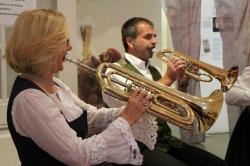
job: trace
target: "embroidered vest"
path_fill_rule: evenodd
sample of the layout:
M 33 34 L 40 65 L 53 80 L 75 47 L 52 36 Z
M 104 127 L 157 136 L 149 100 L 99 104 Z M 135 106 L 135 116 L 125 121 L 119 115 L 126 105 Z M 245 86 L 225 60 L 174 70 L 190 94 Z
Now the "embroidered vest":
M 171 130 L 166 121 L 165 121 L 161 119 L 157 118 L 157 122 L 158 126 L 157 135 L 158 133 L 156 148 L 160 150 L 165 152 L 169 151 L 170 147 L 170 146 L 177 147 L 181 146 L 182 141 L 177 138 L 172 136 L 171 134 L 172 134 Z M 124 58 L 121 58 L 117 63 L 126 68 L 132 71 L 141 75 L 142 75 L 129 61 Z M 149 65 L 149 69 L 151 73 L 153 80 L 156 81 L 160 79 L 161 79 L 161 75 L 157 69 L 152 66 L 150 67 Z M 145 147 L 146 146 L 142 147 L 145 148 Z M 141 146 L 140 147 L 141 149 Z

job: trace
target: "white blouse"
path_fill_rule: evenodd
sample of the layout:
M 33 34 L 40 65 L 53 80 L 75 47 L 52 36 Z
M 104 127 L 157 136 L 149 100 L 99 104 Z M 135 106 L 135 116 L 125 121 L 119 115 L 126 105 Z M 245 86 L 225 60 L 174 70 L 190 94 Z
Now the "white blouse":
M 157 140 L 157 131 L 158 127 L 157 124 L 156 117 L 148 113 L 146 113 L 132 126 L 132 130 L 134 135 L 136 139 L 137 140 L 145 144 L 148 148 L 152 150 L 155 148 L 155 144 Z M 125 53 L 125 57 L 142 75 L 146 78 L 150 80 L 153 80 L 152 76 L 148 68 L 150 64 L 148 63 L 146 67 L 145 62 L 140 59 L 134 56 L 127 53 Z M 122 101 L 104 93 L 103 94 L 103 99 L 106 104 L 110 107 L 118 107 L 126 105 L 126 102 Z M 117 79 L 122 82 L 127 82 L 124 77 L 115 76 L 115 79 Z M 116 63 L 114 63 L 118 65 L 120 64 Z
M 55 78 L 55 82 L 59 85 L 57 94 L 49 94 L 49 96 L 37 89 L 27 89 L 18 94 L 14 100 L 12 110 L 12 116 L 15 129 L 21 135 L 30 138 L 42 149 L 57 159 L 68 165 L 80 166 L 93 165 L 106 161 L 121 164 L 126 164 L 141 165 L 143 159 L 130 127 L 126 120 L 118 116 L 125 107 L 117 108 L 104 108 L 98 109 L 82 101 L 74 94 L 70 90 L 63 82 Z M 87 110 L 88 126 L 89 134 L 97 134 L 85 139 L 76 136 L 76 132 L 70 128 L 65 119 L 70 122 L 78 118 L 82 113 L 82 109 Z
M 250 104 L 250 66 L 247 66 L 243 71 L 241 75 L 239 76 L 238 77 L 233 87 L 227 92 L 225 97 L 226 101 L 228 104 L 232 104 L 242 106 L 249 106 Z

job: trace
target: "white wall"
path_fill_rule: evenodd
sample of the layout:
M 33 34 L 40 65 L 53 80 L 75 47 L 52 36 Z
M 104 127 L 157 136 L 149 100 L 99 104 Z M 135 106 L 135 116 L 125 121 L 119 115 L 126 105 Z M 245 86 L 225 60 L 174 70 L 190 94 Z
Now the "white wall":
M 94 56 L 98 56 L 102 52 L 106 51 L 106 49 L 111 47 L 117 49 L 122 55 L 124 51 L 121 39 L 121 32 L 120 34 L 122 24 L 128 19 L 132 17 L 138 16 L 147 18 L 151 20 L 155 24 L 155 28 L 158 34 L 159 43 L 158 44 L 159 48 L 161 48 L 161 1 L 151 0 L 115 0 L 78 0 L 77 7 L 77 15 L 78 31 L 77 29 L 78 36 L 77 40 L 79 41 L 77 47 L 78 50 L 82 51 L 82 41 L 80 33 L 80 26 L 83 25 L 89 24 L 93 27 L 92 32 L 91 44 L 90 49 Z M 82 55 L 78 55 L 79 58 L 82 58 Z
M 73 46 L 77 44 L 77 35 L 76 31 L 77 27 L 76 10 L 76 6 L 77 6 L 76 0 L 58 0 L 57 3 L 57 9 L 58 11 L 63 13 L 68 23 L 70 31 L 69 37 L 70 39 L 70 44 Z M 75 65 L 67 63 L 64 63 L 64 69 L 63 71 L 59 73 L 59 78 L 67 84 L 71 88 L 72 92 L 76 93 L 77 95 L 77 69 Z M 76 57 L 78 56 L 76 55 L 81 53 L 76 51 L 78 51 L 77 48 L 72 47 L 72 49 L 69 53 L 71 56 Z

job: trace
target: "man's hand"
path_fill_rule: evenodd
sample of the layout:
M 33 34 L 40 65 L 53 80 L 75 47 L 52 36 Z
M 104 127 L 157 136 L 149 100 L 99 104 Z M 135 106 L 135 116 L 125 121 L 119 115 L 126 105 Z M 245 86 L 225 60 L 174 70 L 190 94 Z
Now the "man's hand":
M 185 64 L 186 62 L 180 59 L 176 58 L 172 57 L 167 65 L 167 71 L 166 73 L 161 80 L 158 81 L 158 82 L 167 86 L 169 86 L 175 81 L 183 74 L 183 70 L 185 66 Z

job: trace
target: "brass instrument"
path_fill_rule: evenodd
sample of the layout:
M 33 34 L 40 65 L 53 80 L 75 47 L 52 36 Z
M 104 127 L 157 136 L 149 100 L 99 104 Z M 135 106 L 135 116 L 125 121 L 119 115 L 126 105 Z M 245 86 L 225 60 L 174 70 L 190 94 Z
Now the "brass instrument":
M 238 74 L 238 66 L 235 65 L 228 70 L 219 68 L 208 64 L 193 58 L 190 56 L 184 54 L 184 53 L 170 49 L 165 49 L 161 51 L 158 51 L 155 56 L 160 59 L 166 63 L 168 63 L 169 59 L 173 57 L 168 56 L 168 54 L 172 54 L 171 55 L 183 60 L 187 62 L 185 67 L 184 69 L 185 73 L 191 77 L 193 79 L 200 81 L 207 82 L 211 82 L 213 78 L 212 77 L 212 76 L 216 78 L 221 84 L 221 90 L 224 92 L 228 91 L 233 85 L 237 78 Z M 192 68 L 196 67 L 203 70 L 208 74 L 196 72 L 192 72 Z M 153 51 L 157 52 L 156 51 L 157 50 L 153 50 Z
M 198 118 L 199 131 L 204 132 L 208 130 L 213 124 L 217 118 L 221 109 L 223 101 L 223 93 L 219 90 L 214 91 L 210 96 L 206 97 L 200 97 L 192 96 L 183 92 L 170 88 L 153 81 L 149 80 L 142 76 L 118 65 L 110 63 L 104 63 L 100 64 L 96 70 L 75 60 L 73 60 L 66 56 L 65 60 L 72 62 L 91 71 L 95 73 L 103 92 L 108 94 L 119 99 L 120 100 L 127 101 L 130 96 L 132 91 L 136 88 L 140 87 L 145 89 L 152 94 L 152 102 L 149 107 L 149 113 L 180 127 L 186 129 L 191 129 L 194 122 L 195 116 Z

